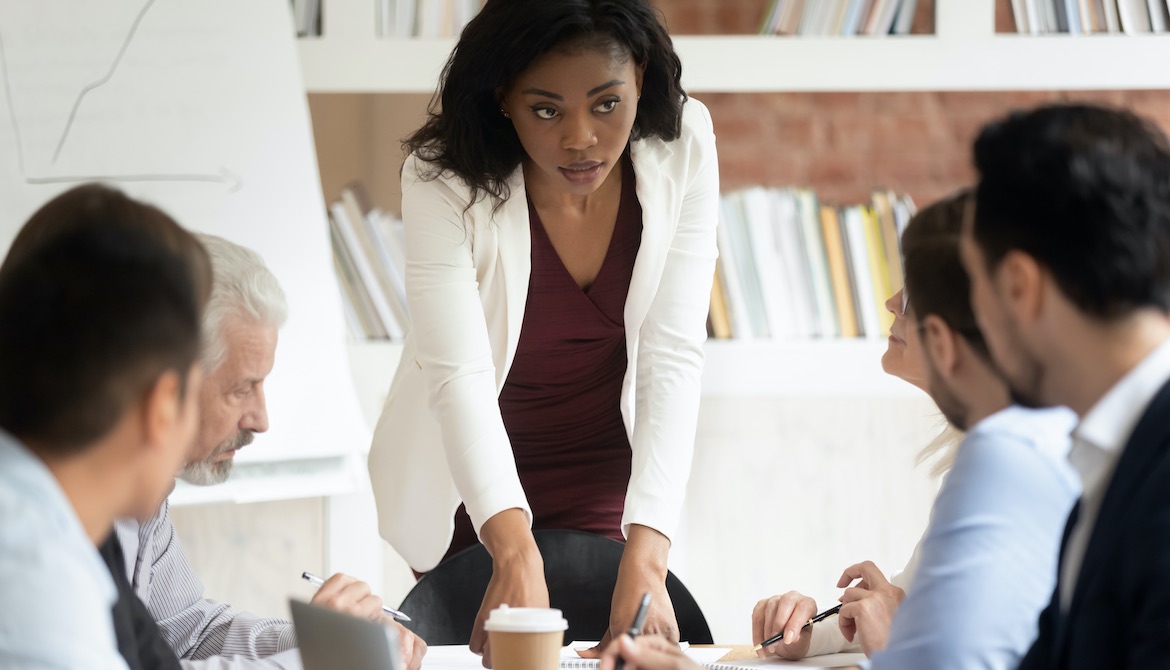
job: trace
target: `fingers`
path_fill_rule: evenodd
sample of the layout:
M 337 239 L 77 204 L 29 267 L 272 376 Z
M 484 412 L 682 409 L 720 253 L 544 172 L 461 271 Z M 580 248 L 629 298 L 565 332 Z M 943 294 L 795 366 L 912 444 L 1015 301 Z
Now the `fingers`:
M 871 596 L 876 592 L 865 588 L 859 587 L 850 587 L 844 591 L 842 595 L 839 599 L 839 602 L 844 603 L 849 603 L 858 601 Z
M 402 667 L 406 670 L 420 670 L 422 662 L 427 650 L 427 646 L 425 642 L 411 631 L 395 621 L 387 615 L 383 620 L 385 626 L 392 629 L 397 633 L 402 661 Z
M 368 584 L 342 573 L 337 573 L 326 580 L 311 599 L 311 603 L 330 608 L 354 616 L 376 621 L 380 620 L 383 614 L 382 609 L 383 602 L 381 598 L 372 594 Z
M 763 657 L 772 654 L 791 660 L 803 658 L 808 650 L 810 631 L 805 629 L 805 624 L 817 613 L 815 600 L 794 591 L 759 602 L 753 612 L 753 635 L 755 644 L 760 644 L 783 632 L 784 637 L 779 641 L 761 649 L 757 654 Z
M 486 602 L 477 615 L 473 625 L 469 646 L 470 650 L 474 653 L 480 655 L 484 654 L 484 649 L 487 639 L 487 634 L 484 628 L 484 624 L 487 614 L 486 608 Z
M 617 658 L 621 652 L 620 643 L 615 643 L 611 641 L 607 644 L 598 645 L 602 650 L 600 658 L 599 670 L 614 670 Z M 592 656 L 586 656 L 586 653 L 593 653 L 596 648 L 590 650 L 579 652 L 582 657 L 589 658 Z M 609 638 L 608 631 L 604 637 Z
M 626 635 L 621 635 L 615 644 L 611 644 L 603 656 L 601 670 L 613 670 L 615 660 L 618 653 L 623 658 L 626 670 L 700 670 L 700 666 L 686 657 L 675 643 L 661 636 L 641 636 L 634 641 Z
M 885 576 L 872 561 L 866 561 L 847 567 L 836 585 L 840 588 L 848 587 L 854 580 L 860 579 L 861 583 L 857 585 L 867 589 L 880 588 L 889 584 Z
M 852 642 L 856 637 L 861 645 L 864 653 L 868 656 L 885 647 L 891 623 L 897 604 L 888 595 L 877 593 L 871 593 L 867 597 L 861 598 L 843 605 L 839 613 L 839 624 L 844 635 Z
M 612 644 L 612 637 L 608 629 L 599 642 L 597 646 L 589 649 L 583 649 L 578 652 L 581 657 L 590 659 L 597 658 L 602 658 L 605 652 L 612 650 L 616 655 L 618 647 Z
M 838 624 L 839 628 L 846 640 L 853 643 L 857 630 L 857 624 L 855 619 L 856 609 L 856 605 L 852 603 L 844 604 L 838 614 Z

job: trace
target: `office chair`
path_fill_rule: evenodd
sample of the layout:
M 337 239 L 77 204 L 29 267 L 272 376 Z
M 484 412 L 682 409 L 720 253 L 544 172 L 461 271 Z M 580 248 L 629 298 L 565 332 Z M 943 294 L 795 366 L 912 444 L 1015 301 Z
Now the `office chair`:
M 608 629 L 612 595 L 624 544 L 602 536 L 573 530 L 535 530 L 534 537 L 543 559 L 551 607 L 561 609 L 569 625 L 564 638 L 565 642 L 601 639 Z M 413 619 L 405 625 L 429 644 L 440 645 L 468 644 L 474 622 L 492 573 L 492 562 L 489 554 L 480 543 L 454 554 L 422 577 L 404 599 L 399 607 Z M 713 640 L 706 620 L 693 596 L 673 573 L 668 573 L 666 587 L 674 607 L 681 640 L 696 644 L 711 644 Z

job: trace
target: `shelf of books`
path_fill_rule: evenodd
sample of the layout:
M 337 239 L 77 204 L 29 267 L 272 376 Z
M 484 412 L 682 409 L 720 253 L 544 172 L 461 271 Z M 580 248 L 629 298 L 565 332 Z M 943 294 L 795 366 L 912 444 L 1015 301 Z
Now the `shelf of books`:
M 873 191 L 871 203 L 842 207 L 820 203 L 812 189 L 755 187 L 722 195 L 717 235 L 720 254 L 711 299 L 709 330 L 713 338 L 742 340 L 885 339 L 892 317 L 883 304 L 902 284 L 899 237 L 915 208 L 909 198 L 884 190 Z M 330 234 L 348 330 L 352 339 L 401 341 L 410 324 L 405 295 L 403 226 L 399 220 L 371 206 L 359 183 L 346 185 L 339 200 L 329 206 Z
M 703 391 L 706 396 L 884 396 L 916 393 L 912 387 L 881 373 L 880 364 L 892 316 L 883 304 L 902 285 L 899 237 L 915 208 L 909 198 L 884 190 L 874 191 L 870 203 L 841 207 L 820 203 L 812 190 L 752 188 L 723 195 L 717 241 L 720 255 L 713 287 Z M 351 183 L 330 209 L 335 258 L 351 336 L 350 359 L 364 414 L 374 423 L 401 355 L 400 333 L 409 325 L 403 297 L 401 223 L 366 204 L 360 186 Z
M 704 347 L 705 361 L 702 388 L 702 396 L 712 398 L 777 398 L 916 397 L 923 393 L 909 384 L 883 372 L 879 361 L 887 345 L 885 340 L 856 339 L 850 340 L 834 340 L 776 341 L 772 340 L 738 341 L 709 340 Z M 386 341 L 350 342 L 349 350 L 355 381 L 364 414 L 372 425 L 377 419 L 402 352 L 402 344 Z
M 1107 25 L 1103 12 L 1093 34 L 1037 34 L 1070 30 L 1067 11 L 1063 22 L 1026 24 L 1028 13 L 1015 24 L 1028 27 L 1027 34 L 997 34 L 994 29 L 994 0 L 937 0 L 934 35 L 893 35 L 879 39 L 866 35 L 829 35 L 819 31 L 797 36 L 749 35 L 673 37 L 684 66 L 684 87 L 695 92 L 1033 90 L 1149 89 L 1170 88 L 1170 68 L 1163 67 L 1170 49 L 1170 36 L 1156 32 L 1162 28 L 1143 0 L 1017 0 L 1022 13 L 1031 5 L 1038 16 L 1049 16 L 1038 9 L 1072 4 L 1118 8 Z M 324 4 L 326 30 L 321 37 L 299 39 L 303 76 L 308 92 L 432 92 L 454 43 L 454 37 L 378 37 L 373 8 L 362 2 L 335 0 Z M 1166 0 L 1148 0 L 1151 7 Z

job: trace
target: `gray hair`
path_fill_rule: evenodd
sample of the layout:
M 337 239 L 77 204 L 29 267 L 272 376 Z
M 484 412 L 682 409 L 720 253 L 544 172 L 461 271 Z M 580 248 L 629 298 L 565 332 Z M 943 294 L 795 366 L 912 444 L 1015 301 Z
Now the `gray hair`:
M 222 334 L 222 327 L 230 316 L 280 328 L 287 319 L 287 304 L 285 295 L 277 280 L 257 252 L 217 236 L 199 233 L 197 237 L 207 250 L 212 265 L 213 285 L 202 323 L 202 362 L 206 372 L 212 373 L 225 361 L 227 353 Z

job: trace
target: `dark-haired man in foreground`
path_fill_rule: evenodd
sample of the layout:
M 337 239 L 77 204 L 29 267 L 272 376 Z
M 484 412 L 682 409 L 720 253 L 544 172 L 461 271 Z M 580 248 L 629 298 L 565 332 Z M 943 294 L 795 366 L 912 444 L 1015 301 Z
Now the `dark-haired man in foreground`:
M 963 262 L 972 279 L 972 303 L 991 351 L 1017 398 L 1037 406 L 1067 405 L 1080 416 L 1069 458 L 1082 477 L 1084 494 L 1068 520 L 1052 602 L 1040 616 L 1039 637 L 1021 664 L 1021 668 L 1170 668 L 1170 241 L 1170 146 L 1162 133 L 1129 112 L 1082 105 L 1056 105 L 1010 116 L 985 128 L 974 145 L 975 164 L 979 173 L 974 214 L 965 225 L 962 243 Z
M 34 215 L 25 228 L 57 230 L 45 240 L 33 240 L 19 256 L 0 267 L 0 666 L 7 668 L 70 667 L 96 669 L 127 667 L 117 647 L 111 611 L 119 593 L 96 547 L 109 535 L 116 517 L 149 514 L 166 493 L 194 435 L 202 371 L 198 364 L 201 316 L 210 285 L 209 259 L 196 241 L 160 211 L 104 187 L 91 185 L 76 188 L 52 200 Z M 74 225 L 78 220 L 127 221 L 150 220 L 160 235 L 150 235 L 130 225 Z

